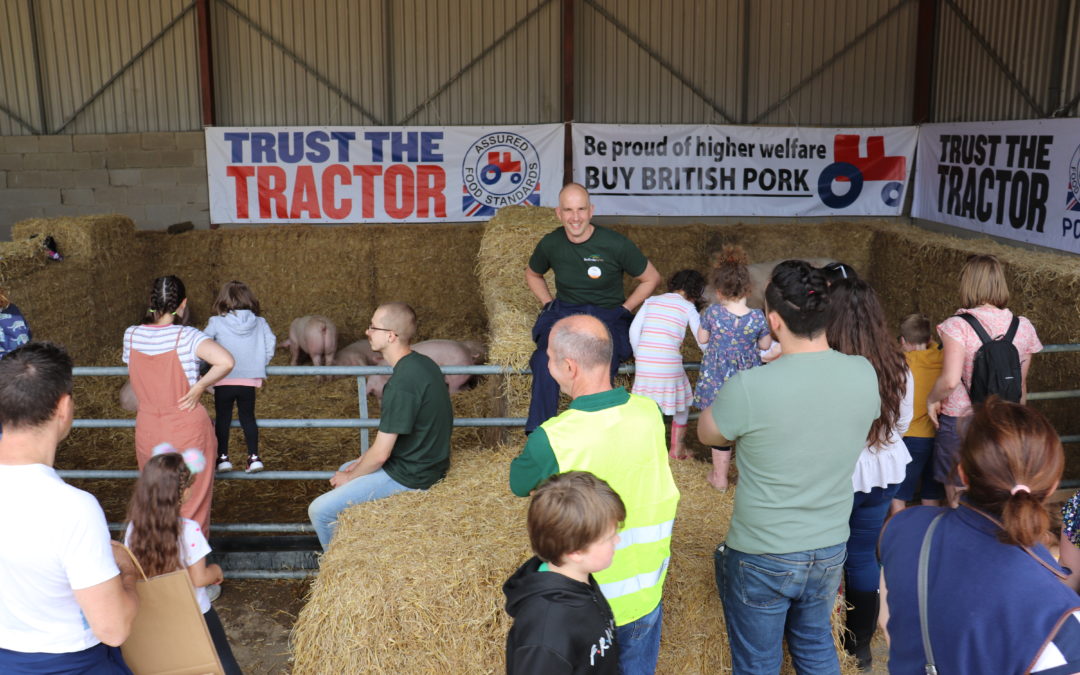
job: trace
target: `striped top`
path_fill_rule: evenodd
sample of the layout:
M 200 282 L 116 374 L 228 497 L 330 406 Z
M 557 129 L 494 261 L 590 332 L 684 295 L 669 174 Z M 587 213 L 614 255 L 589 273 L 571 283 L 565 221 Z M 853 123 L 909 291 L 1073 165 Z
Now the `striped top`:
M 199 360 L 196 354 L 198 346 L 209 337 L 196 328 L 188 326 L 167 325 L 163 326 L 146 325 L 128 326 L 125 332 L 123 343 L 123 363 L 128 364 L 130 360 L 130 349 L 132 348 L 141 353 L 152 356 L 168 352 L 175 348 L 190 385 L 194 385 L 198 381 L 199 371 Z M 181 337 L 177 343 L 178 332 Z
M 699 316 L 694 305 L 676 293 L 668 293 L 646 299 L 631 325 L 629 336 L 634 351 L 636 372 L 632 392 L 653 399 L 660 407 L 664 414 L 672 414 L 688 409 L 692 399 L 692 390 L 683 366 L 681 347 L 689 327 L 691 334 L 695 336 L 699 327 Z

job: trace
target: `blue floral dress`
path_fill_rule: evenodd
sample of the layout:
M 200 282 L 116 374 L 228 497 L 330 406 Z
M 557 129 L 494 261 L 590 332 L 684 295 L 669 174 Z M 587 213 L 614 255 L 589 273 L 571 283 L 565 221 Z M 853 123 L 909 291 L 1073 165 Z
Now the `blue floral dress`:
M 713 304 L 703 312 L 700 328 L 709 332 L 709 340 L 696 388 L 694 406 L 702 410 L 711 404 L 722 385 L 737 372 L 761 365 L 757 341 L 769 333 L 764 314 L 760 309 L 753 309 L 745 315 L 737 316 L 719 304 Z

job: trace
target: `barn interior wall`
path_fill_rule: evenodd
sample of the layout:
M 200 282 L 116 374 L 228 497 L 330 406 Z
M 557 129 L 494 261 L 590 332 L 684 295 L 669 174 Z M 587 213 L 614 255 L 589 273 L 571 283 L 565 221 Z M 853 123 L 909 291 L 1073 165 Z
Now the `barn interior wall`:
M 204 136 L 199 132 L 155 132 L 124 134 L 92 134 L 0 137 L 0 241 L 11 239 L 11 226 L 20 220 L 31 218 L 117 213 L 130 217 L 141 229 L 161 229 L 173 224 L 185 222 L 204 227 L 210 223 Z

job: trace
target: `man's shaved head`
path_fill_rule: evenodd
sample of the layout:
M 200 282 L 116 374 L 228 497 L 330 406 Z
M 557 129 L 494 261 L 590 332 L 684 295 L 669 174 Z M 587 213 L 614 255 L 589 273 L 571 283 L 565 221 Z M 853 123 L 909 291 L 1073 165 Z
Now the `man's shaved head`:
M 589 194 L 585 187 L 578 183 L 572 182 L 563 186 L 559 193 L 559 201 L 561 207 L 565 197 L 566 198 L 572 197 L 571 195 L 583 197 L 587 206 L 591 203 Z
M 381 318 L 384 325 L 379 327 L 390 329 L 394 331 L 400 339 L 410 344 L 417 331 L 417 317 L 415 312 L 408 304 L 401 302 L 392 302 L 380 305 L 378 309 L 382 312 Z

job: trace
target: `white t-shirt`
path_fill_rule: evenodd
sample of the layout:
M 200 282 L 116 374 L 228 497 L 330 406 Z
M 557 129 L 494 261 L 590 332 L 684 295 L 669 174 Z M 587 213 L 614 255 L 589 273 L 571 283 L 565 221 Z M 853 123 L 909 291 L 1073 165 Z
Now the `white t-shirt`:
M 127 365 L 130 361 L 130 349 L 134 348 L 138 352 L 149 355 L 161 354 L 176 349 L 180 361 L 190 385 L 194 385 L 198 381 L 199 363 L 196 351 L 201 342 L 210 338 L 195 327 L 168 325 L 162 326 L 148 325 L 128 326 L 124 334 L 122 360 Z M 181 335 L 177 343 L 178 331 Z
M 185 569 L 207 556 L 212 551 L 198 523 L 188 518 L 182 518 L 182 529 L 179 543 L 179 547 Z M 211 607 L 211 603 L 205 587 L 195 587 L 195 595 L 202 613 L 209 611 Z M 125 535 L 125 546 L 129 542 L 131 531 L 131 526 L 129 522 Z
M 93 495 L 64 483 L 51 467 L 41 464 L 0 465 L 0 623 L 0 647 L 21 652 L 67 653 L 85 650 L 100 643 L 90 628 L 73 594 L 73 589 L 82 590 L 105 582 L 120 574 L 111 549 L 110 537 L 103 511 Z

